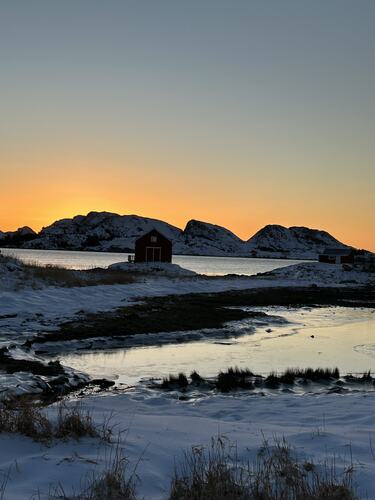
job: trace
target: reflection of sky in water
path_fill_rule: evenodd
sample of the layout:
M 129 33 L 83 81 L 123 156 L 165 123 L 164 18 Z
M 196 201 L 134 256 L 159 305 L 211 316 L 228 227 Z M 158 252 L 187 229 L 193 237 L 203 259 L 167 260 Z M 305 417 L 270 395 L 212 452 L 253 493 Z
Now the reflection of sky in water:
M 268 309 L 268 313 L 288 318 L 289 324 L 260 325 L 255 333 L 223 340 L 207 339 L 203 341 L 148 347 L 137 347 L 110 351 L 68 355 L 62 358 L 63 363 L 96 376 L 118 378 L 118 382 L 133 383 L 142 378 L 161 377 L 172 373 L 197 371 L 204 376 L 214 376 L 222 369 L 232 366 L 247 367 L 258 373 L 268 373 L 273 370 L 279 371 L 289 367 L 338 367 L 343 372 L 362 372 L 370 369 L 375 371 L 375 311 L 363 309 L 331 308 L 301 309 L 297 310 L 273 307 Z

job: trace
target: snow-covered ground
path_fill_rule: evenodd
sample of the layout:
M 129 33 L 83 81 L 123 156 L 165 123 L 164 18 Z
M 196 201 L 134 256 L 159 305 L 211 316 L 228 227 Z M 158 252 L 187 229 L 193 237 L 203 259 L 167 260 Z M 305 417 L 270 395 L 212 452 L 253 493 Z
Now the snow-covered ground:
M 120 438 L 120 445 L 130 462 L 130 470 L 139 461 L 137 468 L 139 494 L 146 499 L 166 499 L 175 464 L 181 460 L 185 450 L 192 446 L 209 445 L 210 437 L 221 435 L 237 445 L 239 458 L 252 461 L 265 438 L 271 446 L 275 437 L 287 439 L 302 460 L 335 463 L 338 474 L 349 467 L 354 468 L 354 482 L 358 487 L 359 499 L 375 499 L 375 459 L 374 454 L 375 394 L 327 395 L 313 395 L 297 396 L 288 394 L 273 396 L 224 395 L 207 397 L 190 402 L 178 400 L 167 393 L 150 396 L 135 391 L 127 394 L 94 396 L 85 399 L 85 406 L 89 407 L 96 422 L 113 413 L 113 423 L 118 425 L 117 430 L 127 430 Z M 63 486 L 66 495 L 79 491 L 90 474 L 97 474 L 107 465 L 111 446 L 90 437 L 80 441 L 54 442 L 48 446 L 33 442 L 28 438 L 11 435 L 0 435 L 0 472 L 9 475 L 5 498 L 23 500 L 39 493 L 39 498 L 44 500 L 57 484 Z
M 198 276 L 184 279 L 151 276 L 134 283 L 118 285 L 105 285 L 67 288 L 55 287 L 31 288 L 0 290 L 0 340 L 6 338 L 14 338 L 14 334 L 26 334 L 33 331 L 53 328 L 56 324 L 82 313 L 103 311 L 126 305 L 141 297 L 163 296 L 167 295 L 193 293 L 207 293 L 268 287 L 295 286 L 360 286 L 368 284 L 375 284 L 375 275 L 354 270 L 346 271 L 339 266 L 317 263 L 304 263 L 278 269 L 264 274 L 251 277 L 234 277 L 209 279 Z
M 192 401 L 181 401 L 172 393 L 155 392 L 138 387 L 129 392 L 86 397 L 84 401 L 98 423 L 113 412 L 117 430 L 126 429 L 119 441 L 132 464 L 139 462 L 137 473 L 140 479 L 139 492 L 146 498 L 159 499 L 166 498 L 175 463 L 191 445 L 208 445 L 211 436 L 224 435 L 231 441 L 237 443 L 240 455 L 243 459 L 253 459 L 264 438 L 269 439 L 285 436 L 296 449 L 301 458 L 318 462 L 334 459 L 339 472 L 353 464 L 361 498 L 375 498 L 375 459 L 372 433 L 375 427 L 375 393 L 327 394 L 298 396 L 290 394 L 266 395 L 202 395 Z M 345 271 L 341 267 L 315 263 L 291 266 L 253 277 L 204 278 L 199 276 L 189 278 L 152 276 L 124 285 L 106 285 L 68 288 L 54 287 L 31 288 L 31 284 L 22 282 L 22 266 L 11 269 L 3 265 L 0 275 L 0 345 L 16 344 L 25 340 L 29 334 L 55 328 L 60 322 L 84 313 L 103 311 L 126 305 L 145 297 L 284 286 L 361 286 L 375 283 L 375 276 L 353 270 Z M 111 453 L 109 444 L 86 438 L 78 442 L 54 442 L 48 447 L 24 437 L 0 434 L 0 486 L 3 476 L 9 475 L 5 498 L 24 499 L 39 494 L 41 499 L 46 498 L 54 485 L 61 484 L 66 494 L 80 490 L 87 474 L 99 472 L 106 464 Z M 0 382 L 4 389 L 18 386 L 21 391 L 38 392 L 40 388 L 32 376 L 19 373 L 15 375 L 5 375 Z M 25 352 L 14 349 L 15 356 L 26 356 Z
M 279 268 L 263 274 L 264 278 L 269 278 L 277 282 L 281 280 L 294 280 L 296 286 L 306 284 L 315 284 L 319 286 L 337 286 L 350 285 L 354 286 L 370 284 L 375 284 L 375 273 L 368 273 L 363 271 L 358 268 L 349 266 L 347 270 L 341 265 L 335 265 L 316 262 L 308 262 Z

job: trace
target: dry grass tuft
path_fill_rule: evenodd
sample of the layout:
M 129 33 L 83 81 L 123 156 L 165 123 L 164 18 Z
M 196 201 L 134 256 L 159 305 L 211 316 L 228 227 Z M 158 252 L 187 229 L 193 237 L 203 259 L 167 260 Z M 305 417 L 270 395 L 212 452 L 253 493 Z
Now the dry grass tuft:
M 24 435 L 38 441 L 48 441 L 52 439 L 53 435 L 53 431 L 52 424 L 45 415 L 41 412 L 40 408 L 26 401 L 16 403 L 12 402 L 9 402 L 0 406 L 0 433 L 16 433 Z
M 114 448 L 114 455 L 109 466 L 106 469 L 99 477 L 93 477 L 84 494 L 78 497 L 79 500 L 134 500 L 137 498 L 136 493 L 136 476 L 134 471 L 128 475 L 127 471 L 129 464 L 128 460 L 124 456 L 119 447 Z
M 194 447 L 190 452 L 186 453 L 184 461 L 176 472 L 172 481 L 169 500 L 296 500 L 300 499 L 309 500 L 354 500 L 356 497 L 352 487 L 351 468 L 339 477 L 333 467 L 326 464 L 317 468 L 312 462 L 302 463 L 298 461 L 285 441 L 279 441 L 272 447 L 265 444 L 260 451 L 256 463 L 252 465 L 243 463 L 238 459 L 236 448 L 230 447 L 226 441 L 220 437 L 212 440 L 210 448 Z
M 83 480 L 83 489 L 79 494 L 68 495 L 61 484 L 48 496 L 50 500 L 64 499 L 85 500 L 137 500 L 136 489 L 137 478 L 135 468 L 132 472 L 128 473 L 129 463 L 125 457 L 118 443 L 112 448 L 108 463 L 104 470 L 100 473 L 93 471 L 91 475 Z
M 162 382 L 160 387 L 163 389 L 170 389 L 185 388 L 189 385 L 189 381 L 184 373 L 179 373 L 177 377 L 173 375 L 169 375 L 169 377 L 168 378 L 164 378 Z
M 65 439 L 73 438 L 74 439 L 78 439 L 84 437 L 99 437 L 99 433 L 92 419 L 92 417 L 89 411 L 84 409 L 79 405 L 69 407 L 61 404 L 58 409 L 58 413 L 57 422 L 54 434 L 56 438 Z
M 303 369 L 297 368 L 289 368 L 280 374 L 272 373 L 266 378 L 265 383 L 266 386 L 271 388 L 276 387 L 281 384 L 293 385 L 297 379 L 302 379 L 306 381 L 317 382 L 327 382 L 341 378 L 338 367 L 332 369 L 328 368 L 316 368 L 318 369 L 308 368 Z
M 62 404 L 58 407 L 56 421 L 49 419 L 43 412 L 40 407 L 25 400 L 21 401 L 5 403 L 0 405 L 0 433 L 4 433 L 21 434 L 40 442 L 48 442 L 54 439 L 79 439 L 85 437 L 96 437 L 109 442 L 113 431 L 110 426 L 110 419 L 104 421 L 102 427 L 97 427 L 92 419 L 90 412 L 84 409 L 81 405 L 69 406 Z
M 56 265 L 42 265 L 35 263 L 24 264 L 27 275 L 32 279 L 43 281 L 50 285 L 69 287 L 76 287 L 100 285 L 126 284 L 135 282 L 136 278 L 131 274 L 115 270 L 104 269 L 77 270 L 64 268 Z
M 254 388 L 254 383 L 248 379 L 255 376 L 250 370 L 246 369 L 241 369 L 237 367 L 233 368 L 229 368 L 226 372 L 221 371 L 218 375 L 216 383 L 216 387 L 219 391 L 224 392 L 229 392 L 236 389 L 249 389 L 249 390 Z

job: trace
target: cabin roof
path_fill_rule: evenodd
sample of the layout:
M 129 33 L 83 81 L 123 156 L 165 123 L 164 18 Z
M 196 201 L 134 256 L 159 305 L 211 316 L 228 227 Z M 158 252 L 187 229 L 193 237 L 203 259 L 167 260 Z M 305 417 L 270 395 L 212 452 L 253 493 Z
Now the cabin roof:
M 142 239 L 147 237 L 151 233 L 156 233 L 162 237 L 164 239 L 169 241 L 169 242 L 171 241 L 164 233 L 159 230 L 155 228 L 153 228 L 151 229 L 136 239 L 136 242 Z

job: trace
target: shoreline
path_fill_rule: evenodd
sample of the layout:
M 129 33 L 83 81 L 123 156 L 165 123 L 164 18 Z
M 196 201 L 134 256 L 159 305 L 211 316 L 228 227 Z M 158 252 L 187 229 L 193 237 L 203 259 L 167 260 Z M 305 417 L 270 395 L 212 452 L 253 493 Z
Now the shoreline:
M 371 308 L 375 306 L 375 287 L 351 288 L 289 287 L 265 288 L 209 293 L 198 293 L 158 297 L 140 298 L 141 302 L 134 305 L 128 305 L 106 312 L 87 314 L 80 318 L 61 323 L 58 330 L 43 334 L 38 334 L 24 342 L 25 347 L 34 347 L 39 344 L 100 338 L 121 338 L 141 334 L 152 334 L 224 328 L 227 322 L 268 316 L 264 312 L 244 311 L 239 307 L 264 307 L 271 306 L 318 307 L 323 306 L 366 307 Z

